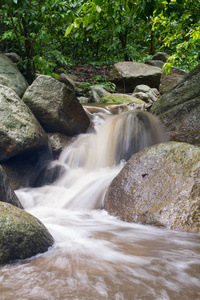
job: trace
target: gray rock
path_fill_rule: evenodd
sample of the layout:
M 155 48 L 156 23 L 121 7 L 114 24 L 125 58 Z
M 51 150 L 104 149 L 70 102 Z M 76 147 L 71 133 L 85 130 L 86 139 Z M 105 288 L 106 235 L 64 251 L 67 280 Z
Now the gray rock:
M 53 243 L 53 239 L 52 237 L 44 225 L 36 218 L 23 210 L 12 205 L 7 203 L 0 202 L 0 264 L 8 263 L 13 260 L 23 259 L 31 257 L 39 253 L 42 253 L 48 250 L 48 249 Z
M 146 148 L 132 156 L 120 173 L 114 178 L 105 196 L 105 209 L 111 214 L 119 217 L 124 221 L 155 225 L 158 226 L 191 231 L 196 232 L 200 232 L 200 148 L 186 143 L 168 142 L 170 143 L 161 144 Z
M 161 96 L 159 91 L 157 91 L 159 90 L 155 88 L 151 88 L 151 89 L 158 99 L 160 96 Z
M 163 123 L 171 140 L 191 143 L 200 146 L 200 92 L 200 65 L 196 66 L 186 77 L 170 90 L 163 95 L 153 104 L 152 109 L 152 113 L 158 116 Z
M 159 60 L 165 62 L 166 62 L 169 57 L 167 53 L 163 52 L 157 52 L 152 58 L 152 60 Z
M 139 92 L 148 93 L 150 91 L 150 87 L 148 85 L 140 84 L 142 85 L 137 85 L 134 90 L 134 92 Z
M 49 133 L 48 135 L 49 141 L 51 145 L 54 156 L 54 158 L 58 158 L 59 155 L 64 149 L 66 147 L 72 143 L 74 139 L 73 137 L 70 137 L 63 134 L 57 133 Z
M 151 101 L 153 102 L 157 100 L 157 96 L 156 95 L 149 86 L 143 84 L 141 85 L 137 85 L 134 90 L 134 93 L 141 92 L 146 93 Z
M 0 168 L 0 201 L 3 202 L 9 203 L 17 207 L 22 208 L 22 206 L 19 200 L 12 189 L 11 188 L 8 181 L 7 176 L 1 165 Z
M 144 62 L 146 63 L 144 64 L 148 64 L 149 65 L 158 67 L 162 69 L 162 68 L 164 64 L 165 63 L 161 60 L 148 60 Z
M 75 92 L 75 83 L 71 78 L 71 77 L 66 74 L 63 73 L 59 75 L 59 79 L 58 80 L 66 85 L 69 89 L 73 91 L 74 94 Z
M 22 100 L 28 105 L 31 110 L 45 130 L 49 133 L 62 133 L 71 136 L 83 133 L 86 131 L 90 123 L 90 121 L 82 106 L 79 102 L 74 93 L 74 89 L 68 85 L 65 84 L 49 76 L 42 75 L 38 77 L 26 91 L 24 95 Z
M 28 86 L 28 84 L 27 82 L 21 73 L 16 66 L 6 55 L 2 54 L 0 54 L 0 77 L 1 75 L 4 79 L 5 82 L 5 78 L 8 79 L 8 83 L 5 85 L 11 87 L 10 80 L 13 84 L 13 88 L 19 97 L 22 97 L 24 93 Z M 0 81 L 1 83 L 3 82 L 1 81 Z
M 15 89 L 16 89 L 14 84 L 12 80 L 7 77 L 4 76 L 0 74 L 0 84 L 8 87 L 15 91 Z
M 15 63 L 18 63 L 22 61 L 21 57 L 17 54 L 13 52 L 9 52 L 11 53 L 4 53 L 7 57 Z
M 137 98 L 147 103 L 149 103 L 149 100 L 152 100 L 150 98 L 146 93 L 142 92 L 133 92 L 132 96 Z
M 37 177 L 34 183 L 34 187 L 40 187 L 46 185 L 50 185 L 60 178 L 64 173 L 66 171 L 66 167 L 63 165 L 56 162 L 52 162 L 49 166 L 44 168 Z
M 0 85 L 0 141 L 1 139 L 0 148 L 0 161 L 4 161 L 11 157 L 32 149 L 36 149 L 47 145 L 48 140 L 46 134 L 30 110 L 22 101 L 13 90 L 5 86 Z
M 82 104 L 84 104 L 88 103 L 89 99 L 89 98 L 82 96 L 81 97 L 77 97 L 78 101 Z
M 131 62 L 121 62 L 114 64 L 109 74 L 108 80 L 116 84 L 116 91 L 126 93 L 132 93 L 137 85 L 144 84 L 148 85 L 150 87 L 154 88 L 158 88 L 160 83 L 161 72 L 160 68 L 141 63 Z
M 161 79 L 159 89 L 160 94 L 164 94 L 165 93 L 181 81 L 188 73 L 183 70 L 173 67 L 172 67 L 169 73 L 166 74 L 165 70 L 162 70 Z
M 107 95 L 110 94 L 110 93 L 105 90 L 103 85 L 97 85 L 93 86 L 90 86 L 90 91 L 86 94 L 86 98 L 87 97 L 89 98 L 88 102 L 90 103 L 95 102 L 95 103 L 99 103 L 102 98 Z

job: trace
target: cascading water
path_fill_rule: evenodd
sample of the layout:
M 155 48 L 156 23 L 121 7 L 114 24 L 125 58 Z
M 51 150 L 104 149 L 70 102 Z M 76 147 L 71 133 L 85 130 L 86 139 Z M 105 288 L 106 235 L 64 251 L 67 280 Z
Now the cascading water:
M 55 239 L 55 245 L 46 253 L 24 261 L 0 267 L 0 289 L 1 299 L 88 299 L 118 299 L 146 299 L 200 299 L 200 279 L 198 271 L 200 266 L 200 254 L 199 235 L 171 231 L 135 224 L 128 224 L 108 215 L 102 208 L 105 193 L 111 181 L 118 173 L 132 154 L 146 147 L 166 140 L 160 124 L 154 117 L 147 113 L 140 111 L 133 111 L 115 116 L 95 114 L 93 126 L 96 132 L 81 135 L 69 146 L 62 152 L 58 160 L 52 163 L 62 165 L 65 171 L 62 175 L 54 184 L 36 188 L 27 188 L 16 191 L 17 194 L 26 210 L 37 217 L 43 222 Z

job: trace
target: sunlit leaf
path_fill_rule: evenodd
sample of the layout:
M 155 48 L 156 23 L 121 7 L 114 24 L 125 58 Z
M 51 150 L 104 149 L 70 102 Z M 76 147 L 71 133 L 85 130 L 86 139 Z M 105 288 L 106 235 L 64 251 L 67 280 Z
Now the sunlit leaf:
M 74 26 L 74 24 L 70 24 L 66 30 L 65 35 L 65 37 L 69 35 Z
M 102 9 L 101 8 L 100 6 L 96 5 L 96 9 L 98 13 L 100 13 Z

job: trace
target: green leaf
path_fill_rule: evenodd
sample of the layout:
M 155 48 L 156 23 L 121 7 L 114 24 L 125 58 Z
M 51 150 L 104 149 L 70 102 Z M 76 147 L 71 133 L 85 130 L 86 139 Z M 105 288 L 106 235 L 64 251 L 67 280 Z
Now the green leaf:
M 172 65 L 171 63 L 166 63 L 163 65 L 163 69 L 164 69 L 166 74 L 170 73 L 170 72 Z
M 41 8 L 41 12 L 44 13 L 45 9 L 45 7 L 43 5 Z
M 57 78 L 58 80 L 59 76 L 57 73 L 53 73 L 49 72 L 48 75 L 54 78 Z
M 65 35 L 65 37 L 69 35 L 74 26 L 74 24 L 70 24 L 66 30 Z
M 73 24 L 74 28 L 77 28 L 77 30 L 82 22 L 82 18 L 76 18 Z
M 96 9 L 98 13 L 100 13 L 102 9 L 101 8 L 100 6 L 96 5 Z

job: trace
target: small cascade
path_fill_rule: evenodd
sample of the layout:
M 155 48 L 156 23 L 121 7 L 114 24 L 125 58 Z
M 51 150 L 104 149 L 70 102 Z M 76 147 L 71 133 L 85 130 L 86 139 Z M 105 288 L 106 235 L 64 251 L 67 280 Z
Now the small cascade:
M 129 158 L 135 153 L 148 146 L 165 141 L 165 136 L 159 121 L 149 113 L 137 110 L 126 112 L 115 116 L 111 116 L 107 114 L 103 124 L 99 124 L 98 117 L 96 115 L 95 133 L 82 134 L 69 146 L 62 152 L 57 162 L 54 162 L 54 165 L 62 166 L 65 170 L 60 178 L 52 185 L 45 186 L 35 191 L 29 191 L 33 196 L 31 203 L 40 197 L 40 205 L 46 205 L 68 209 L 73 210 L 89 210 L 103 207 L 105 193 L 110 184 L 113 179 L 119 172 Z M 21 199 L 25 208 L 27 204 Z M 38 196 L 42 194 L 42 197 Z
M 165 141 L 165 136 L 161 126 L 157 119 L 150 114 L 139 110 L 126 112 L 113 116 L 109 114 L 95 113 L 91 116 L 93 124 L 91 132 L 77 137 L 75 141 L 62 152 L 58 160 L 53 162 L 64 169 L 62 176 L 52 184 L 34 188 L 27 188 L 15 191 L 25 209 L 40 220 L 48 229 L 54 238 L 55 242 L 52 248 L 47 252 L 22 262 L 17 262 L 13 264 L 0 267 L 0 292 L 2 300 L 12 299 L 13 295 L 17 295 L 15 299 L 66 299 L 70 300 L 77 299 L 135 299 L 153 299 L 157 300 L 164 299 L 199 299 L 200 286 L 199 269 L 200 256 L 199 235 L 173 231 L 137 224 L 123 222 L 114 217 L 108 215 L 103 208 L 104 195 L 111 182 L 121 169 L 132 154 L 156 143 Z
M 147 112 L 136 110 L 119 114 L 119 115 L 108 117 L 101 127 L 98 128 L 95 134 L 82 135 L 70 146 L 64 150 L 60 157 L 59 162 L 66 164 L 69 168 L 80 167 L 91 169 L 106 167 L 111 167 L 118 164 L 123 160 L 127 161 L 133 154 L 149 146 L 166 141 L 165 133 L 158 119 Z

